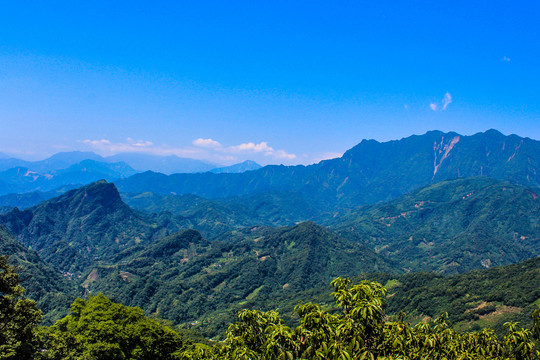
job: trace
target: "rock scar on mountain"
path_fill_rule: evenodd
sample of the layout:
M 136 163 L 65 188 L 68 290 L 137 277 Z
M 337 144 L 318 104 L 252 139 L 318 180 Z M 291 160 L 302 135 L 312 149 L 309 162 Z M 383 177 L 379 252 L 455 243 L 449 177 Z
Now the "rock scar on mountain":
M 443 136 L 439 145 L 435 140 L 433 148 L 434 152 L 434 170 L 433 177 L 435 176 L 439 168 L 443 162 L 448 156 L 448 155 L 453 148 L 460 140 L 460 136 L 455 136 L 448 144 L 444 144 L 444 136 Z M 438 154 L 441 154 L 444 150 L 444 153 L 438 162 Z
M 523 140 L 521 140 L 521 142 L 517 145 L 513 154 L 508 158 L 507 162 L 508 162 L 514 158 L 520 148 L 523 143 Z

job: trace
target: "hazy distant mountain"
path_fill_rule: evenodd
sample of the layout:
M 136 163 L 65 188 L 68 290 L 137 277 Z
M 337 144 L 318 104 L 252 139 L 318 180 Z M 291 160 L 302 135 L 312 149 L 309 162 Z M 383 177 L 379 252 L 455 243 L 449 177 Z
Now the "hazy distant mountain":
M 0 171 L 1 171 L 16 167 L 24 167 L 29 169 L 34 172 L 43 173 L 48 173 L 56 170 L 60 170 L 88 159 L 98 161 L 105 161 L 102 157 L 92 152 L 86 152 L 75 151 L 71 152 L 64 152 L 58 153 L 46 159 L 37 161 L 29 161 L 13 158 L 0 158 Z
M 249 160 L 244 161 L 244 162 L 225 167 L 217 168 L 210 170 L 210 172 L 215 173 L 242 173 L 247 171 L 256 170 L 262 167 L 262 166 L 253 161 Z
M 199 160 L 187 158 L 181 158 L 175 155 L 163 156 L 149 154 L 133 153 L 121 153 L 105 158 L 110 162 L 117 162 L 122 161 L 128 164 L 135 169 L 141 171 L 148 171 L 148 170 L 165 174 L 205 172 L 215 168 L 217 164 L 214 164 Z
M 74 152 L 64 152 L 58 153 L 44 160 L 35 162 L 32 163 L 31 167 L 33 171 L 48 172 L 54 170 L 60 170 L 65 169 L 73 165 L 85 160 L 92 160 L 101 162 L 105 161 L 103 157 L 92 152 L 72 151 Z
M 73 188 L 72 184 L 79 186 L 103 179 L 110 181 L 136 174 L 135 170 L 126 164 L 121 162 L 115 163 L 109 163 L 92 160 L 87 159 L 61 170 L 54 170 L 44 173 L 38 172 L 25 167 L 16 167 L 0 172 L 0 195 L 15 193 L 24 193 L 37 191 L 46 192 L 67 186 Z
M 432 131 L 420 136 L 413 136 L 399 140 L 381 143 L 374 140 L 364 140 L 339 158 L 328 160 L 309 166 L 266 166 L 260 169 L 239 174 L 175 174 L 168 176 L 151 172 L 145 172 L 117 182 L 120 191 L 134 193 L 150 191 L 156 193 L 193 194 L 209 198 L 214 198 L 246 195 L 269 191 L 297 191 L 319 207 L 352 206 L 390 200 L 417 188 L 447 179 L 483 175 L 529 186 L 540 186 L 540 141 L 514 135 L 506 136 L 494 130 L 469 136 Z

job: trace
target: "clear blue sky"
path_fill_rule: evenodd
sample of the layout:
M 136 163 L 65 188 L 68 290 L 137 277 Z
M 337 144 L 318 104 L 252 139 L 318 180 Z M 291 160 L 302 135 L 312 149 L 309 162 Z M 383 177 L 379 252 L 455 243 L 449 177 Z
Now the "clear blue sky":
M 262 163 L 306 164 L 341 153 L 367 137 L 385 141 L 437 129 L 468 134 L 495 128 L 504 133 L 540 139 L 540 3 L 536 1 L 158 1 L 62 1 L 16 2 L 1 1 L 0 22 L 0 152 L 36 159 L 61 151 L 90 150 L 106 155 L 122 151 L 136 151 L 201 158 L 225 164 L 250 158 Z

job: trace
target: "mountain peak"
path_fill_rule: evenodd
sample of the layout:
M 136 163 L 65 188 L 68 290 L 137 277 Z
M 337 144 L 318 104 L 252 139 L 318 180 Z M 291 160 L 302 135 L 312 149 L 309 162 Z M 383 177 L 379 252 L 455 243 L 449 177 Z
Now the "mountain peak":
M 246 161 L 240 163 L 225 167 L 217 168 L 210 170 L 210 172 L 215 173 L 242 173 L 248 171 L 256 170 L 261 168 L 263 167 L 254 161 L 250 160 L 246 160 Z

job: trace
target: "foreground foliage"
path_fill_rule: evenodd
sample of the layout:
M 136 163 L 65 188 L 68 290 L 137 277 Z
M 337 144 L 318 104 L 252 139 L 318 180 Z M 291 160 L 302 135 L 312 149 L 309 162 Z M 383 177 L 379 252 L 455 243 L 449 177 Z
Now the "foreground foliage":
M 170 328 L 144 316 L 143 311 L 139 308 L 126 306 L 112 302 L 103 295 L 91 296 L 88 300 L 76 299 L 71 308 L 71 314 L 58 321 L 52 326 L 43 330 L 42 338 L 44 350 L 42 355 L 47 359 L 142 359 L 175 359 L 174 353 L 182 347 L 183 342 L 179 334 Z
M 249 310 L 239 312 L 237 322 L 229 326 L 224 345 L 205 349 L 201 348 L 184 352 L 182 357 L 190 359 L 393 359 L 539 359 L 540 355 L 535 340 L 539 336 L 540 311 L 535 312 L 532 330 L 519 327 L 517 323 L 509 323 L 505 325 L 507 331 L 503 339 L 499 339 L 492 330 L 487 329 L 474 333 L 461 333 L 451 329 L 444 313 L 431 323 L 421 322 L 414 327 L 402 321 L 392 322 L 385 322 L 384 303 L 385 288 L 375 282 L 363 281 L 354 286 L 349 279 L 337 278 L 332 283 L 335 290 L 333 295 L 341 311 L 337 313 L 330 313 L 317 304 L 308 303 L 297 306 L 296 311 L 301 318 L 300 325 L 295 329 L 286 327 L 276 311 L 265 312 Z
M 42 313 L 37 307 L 35 302 L 23 297 L 24 289 L 19 283 L 19 277 L 15 268 L 9 265 L 7 256 L 0 256 L 0 359 L 30 359 L 32 354 L 36 349 L 35 345 L 37 337 L 36 332 L 36 325 L 41 321 Z
M 380 283 L 364 280 L 355 285 L 349 278 L 338 278 L 333 281 L 335 303 L 339 311 L 330 311 L 316 303 L 304 303 L 295 307 L 301 324 L 293 329 L 287 326 L 277 311 L 242 310 L 238 314 L 238 322 L 229 325 L 226 340 L 215 345 L 193 344 L 177 332 L 157 321 L 146 317 L 141 309 L 112 302 L 102 294 L 92 296 L 87 300 L 77 299 L 72 305 L 70 314 L 49 327 L 37 328 L 41 315 L 34 302 L 21 296 L 24 290 L 20 285 L 16 269 L 9 265 L 6 257 L 0 257 L 0 359 L 84 360 L 149 359 L 381 359 L 540 359 L 538 340 L 540 336 L 540 309 L 533 312 L 533 326 L 526 330 L 513 321 L 505 324 L 506 334 L 500 339 L 490 328 L 477 332 L 458 332 L 450 327 L 445 312 L 431 322 L 421 322 L 414 326 L 403 321 L 404 313 L 398 321 L 388 322 L 384 311 L 386 290 Z

